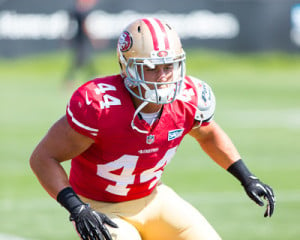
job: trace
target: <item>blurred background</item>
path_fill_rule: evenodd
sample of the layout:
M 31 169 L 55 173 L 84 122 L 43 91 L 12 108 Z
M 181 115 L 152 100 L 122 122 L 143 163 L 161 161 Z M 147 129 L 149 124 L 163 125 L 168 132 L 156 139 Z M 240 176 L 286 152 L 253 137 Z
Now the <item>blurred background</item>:
M 64 114 L 68 100 L 77 86 L 95 77 L 120 73 L 115 50 L 118 37 L 124 27 L 137 18 L 144 17 L 157 17 L 170 23 L 180 35 L 187 57 L 187 73 L 208 82 L 214 90 L 217 100 L 216 120 L 232 138 L 248 166 L 259 178 L 273 187 L 277 197 L 277 206 L 273 218 L 263 219 L 264 209 L 257 206 L 248 198 L 239 184 L 233 177 L 210 160 L 188 135 L 171 163 L 166 169 L 163 180 L 202 212 L 225 240 L 275 240 L 298 240 L 300 236 L 299 224 L 300 220 L 300 73 L 300 0 L 190 0 L 180 1 L 158 0 L 147 1 L 139 0 L 63 0 L 42 1 L 34 0 L 0 0 L 0 214 L 0 240 L 65 240 L 78 239 L 68 218 L 68 213 L 61 207 L 42 189 L 29 166 L 29 157 L 34 148 L 53 123 Z M 68 172 L 69 162 L 63 164 Z
M 90 36 L 101 43 L 101 48 L 115 48 L 115 40 L 119 35 L 121 30 L 134 19 L 147 16 L 155 16 L 167 21 L 176 29 L 181 37 L 185 47 L 197 47 L 217 49 L 231 51 L 261 51 L 272 50 L 299 51 L 300 42 L 299 1 L 291 0 L 204 0 L 197 1 L 187 0 L 183 2 L 175 1 L 171 3 L 167 0 L 155 1 L 147 1 L 133 0 L 129 1 L 111 0 L 78 0 L 79 4 L 74 0 L 67 0 L 63 1 L 55 0 L 42 2 L 35 0 L 18 1 L 14 0 L 0 0 L 0 23 L 1 55 L 6 57 L 19 56 L 26 54 L 54 51 L 67 47 L 61 42 L 75 37 L 78 27 L 74 18 L 74 12 L 83 12 L 87 20 L 85 27 Z

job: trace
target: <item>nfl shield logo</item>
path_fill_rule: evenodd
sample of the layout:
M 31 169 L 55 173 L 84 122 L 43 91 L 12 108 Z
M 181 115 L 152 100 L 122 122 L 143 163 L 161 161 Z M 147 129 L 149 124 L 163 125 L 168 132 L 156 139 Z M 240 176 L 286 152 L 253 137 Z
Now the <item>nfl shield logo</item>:
M 152 144 L 154 142 L 155 136 L 153 135 L 148 135 L 146 139 L 146 143 L 148 144 Z

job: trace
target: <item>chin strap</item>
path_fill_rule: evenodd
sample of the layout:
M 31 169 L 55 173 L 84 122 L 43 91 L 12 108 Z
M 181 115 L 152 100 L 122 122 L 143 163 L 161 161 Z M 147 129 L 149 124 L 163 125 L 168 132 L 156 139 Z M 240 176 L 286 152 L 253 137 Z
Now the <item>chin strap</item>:
M 134 121 L 137 115 L 149 102 L 144 101 L 136 110 L 133 116 L 133 118 L 131 122 L 131 125 L 132 129 L 133 129 L 139 132 L 144 134 L 148 134 L 148 131 L 142 130 L 135 126 Z

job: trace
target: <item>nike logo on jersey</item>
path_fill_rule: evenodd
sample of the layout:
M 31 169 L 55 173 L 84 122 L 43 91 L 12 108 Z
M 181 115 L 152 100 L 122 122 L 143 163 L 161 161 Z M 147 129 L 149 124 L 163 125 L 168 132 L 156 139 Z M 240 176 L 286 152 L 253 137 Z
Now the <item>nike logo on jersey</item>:
M 86 100 L 86 104 L 89 105 L 92 103 L 92 100 L 89 100 L 88 95 L 86 90 L 86 96 L 85 94 Z
M 182 136 L 183 130 L 184 129 L 174 129 L 176 130 L 172 130 L 168 132 L 168 141 L 170 141 Z

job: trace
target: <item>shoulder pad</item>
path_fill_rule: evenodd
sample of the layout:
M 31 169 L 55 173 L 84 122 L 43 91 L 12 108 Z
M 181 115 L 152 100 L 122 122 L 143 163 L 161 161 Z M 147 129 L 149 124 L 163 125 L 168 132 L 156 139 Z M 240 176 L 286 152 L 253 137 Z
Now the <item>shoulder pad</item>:
M 197 94 L 197 109 L 199 110 L 195 117 L 196 120 L 201 121 L 210 121 L 214 115 L 216 103 L 215 97 L 211 88 L 207 83 L 196 78 L 192 77 L 190 77 L 195 86 L 195 90 Z

